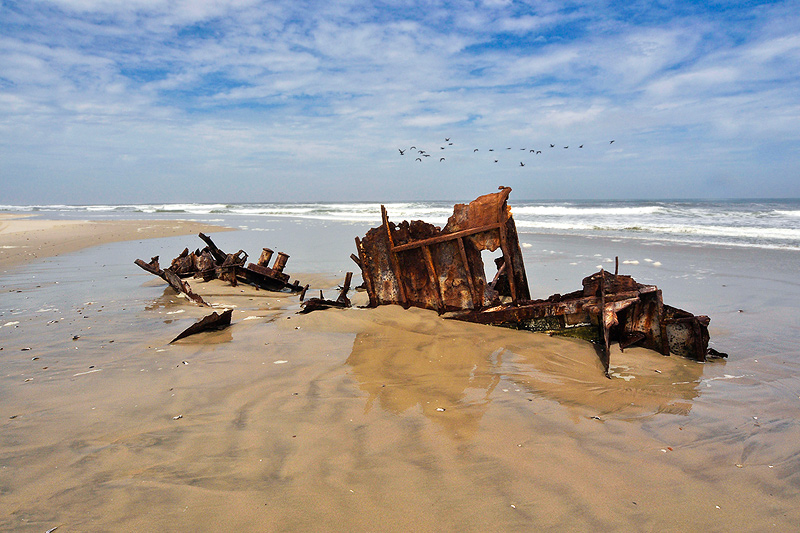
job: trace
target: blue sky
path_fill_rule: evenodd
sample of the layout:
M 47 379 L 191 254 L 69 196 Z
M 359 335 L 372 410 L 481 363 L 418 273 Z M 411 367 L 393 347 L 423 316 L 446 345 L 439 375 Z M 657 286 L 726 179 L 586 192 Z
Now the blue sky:
M 765 2 L 432 1 L 163 0 L 0 0 L 0 204 L 390 200 L 466 200 L 508 184 L 518 199 L 600 199 L 800 197 L 800 2 Z

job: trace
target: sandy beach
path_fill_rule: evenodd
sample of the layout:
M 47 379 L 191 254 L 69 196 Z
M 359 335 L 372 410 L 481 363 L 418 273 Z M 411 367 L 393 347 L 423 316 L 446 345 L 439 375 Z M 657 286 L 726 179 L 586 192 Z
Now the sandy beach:
M 66 220 L 47 220 L 32 218 L 26 215 L 0 214 L 0 269 L 40 258 L 56 256 L 89 247 L 114 242 L 191 234 L 206 231 L 224 231 L 219 226 L 183 221 L 146 221 L 126 220 L 104 221 Z
M 215 309 L 234 308 L 232 327 L 169 343 L 180 332 L 207 312 L 132 264 L 160 253 L 163 266 L 183 249 L 201 246 L 194 233 L 220 230 L 164 221 L 63 224 L 29 219 L 1 219 L 0 245 L 27 248 L 2 248 L 0 286 L 0 530 L 29 531 L 209 531 L 597 531 L 784 531 L 797 529 L 800 491 L 800 361 L 797 357 L 796 268 L 781 252 L 645 245 L 591 239 L 522 235 L 531 290 L 538 296 L 577 288 L 598 262 L 616 254 L 630 261 L 623 266 L 639 280 L 663 287 L 665 301 L 712 316 L 712 343 L 731 354 L 729 360 L 705 364 L 637 348 L 612 351 L 612 379 L 605 377 L 593 346 L 581 341 L 441 319 L 435 312 L 391 306 L 362 310 L 366 295 L 355 292 L 353 308 L 300 315 L 297 296 L 218 282 L 188 281 Z M 347 265 L 353 237 L 364 233 L 361 227 L 342 225 L 323 229 L 274 220 L 268 233 L 222 232 L 215 241 L 226 250 L 242 247 L 257 257 L 256 241 L 293 254 L 287 272 L 332 297 Z M 335 248 L 337 261 L 325 262 Z

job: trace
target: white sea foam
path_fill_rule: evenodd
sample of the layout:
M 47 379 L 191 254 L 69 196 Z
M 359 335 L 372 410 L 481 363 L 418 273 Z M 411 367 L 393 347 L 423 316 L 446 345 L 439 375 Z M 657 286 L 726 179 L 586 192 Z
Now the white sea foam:
M 556 206 L 538 205 L 536 206 L 529 206 L 513 207 L 512 212 L 515 217 L 518 215 L 533 216 L 599 216 L 634 216 L 649 215 L 657 213 L 664 209 L 659 206 L 623 207 L 607 207 L 595 206 L 591 207 L 571 206 Z
M 699 245 L 707 244 L 800 250 L 800 212 L 797 201 L 727 202 L 597 202 L 528 202 L 511 200 L 510 204 L 519 233 L 567 234 L 590 236 L 606 236 L 617 242 L 621 239 L 645 240 L 650 243 L 675 242 Z M 48 216 L 108 219 L 137 217 L 148 218 L 180 218 L 187 213 L 196 221 L 211 222 L 245 228 L 249 231 L 269 231 L 271 218 L 329 221 L 343 223 L 378 225 L 381 219 L 380 203 L 373 202 L 333 203 L 209 203 L 115 204 L 71 206 L 61 204 L 16 206 L 0 204 L 0 212 L 6 211 L 39 213 Z M 393 202 L 384 204 L 391 221 L 420 220 L 442 227 L 453 213 L 453 202 Z

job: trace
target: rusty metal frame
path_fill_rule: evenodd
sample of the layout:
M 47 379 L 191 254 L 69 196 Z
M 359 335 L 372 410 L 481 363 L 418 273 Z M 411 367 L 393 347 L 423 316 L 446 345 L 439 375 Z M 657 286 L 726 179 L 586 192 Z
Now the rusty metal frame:
M 381 226 L 372 230 L 363 238 L 356 238 L 357 257 L 351 256 L 362 270 L 365 286 L 372 306 L 388 303 L 396 303 L 405 307 L 414 306 L 434 309 L 441 313 L 457 309 L 480 309 L 486 305 L 500 302 L 498 295 L 488 288 L 479 251 L 500 249 L 506 262 L 511 302 L 528 299 L 527 283 L 518 243 L 511 244 L 507 232 L 516 230 L 506 201 L 511 189 L 501 186 L 500 192 L 480 197 L 468 205 L 458 204 L 446 227 L 441 229 L 420 221 L 404 222 L 398 227 L 389 220 L 385 206 L 381 206 Z M 466 282 L 466 291 L 446 286 L 451 277 Z M 414 287 L 415 282 L 426 287 Z

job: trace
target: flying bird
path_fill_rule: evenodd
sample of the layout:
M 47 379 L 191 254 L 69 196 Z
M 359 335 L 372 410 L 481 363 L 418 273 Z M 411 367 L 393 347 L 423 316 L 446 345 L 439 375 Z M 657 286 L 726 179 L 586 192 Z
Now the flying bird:
M 609 143 L 609 144 L 613 144 L 615 141 L 616 140 L 611 140 Z
M 568 146 L 564 146 L 564 149 L 568 149 L 570 147 Z
M 416 148 L 417 147 L 414 146 L 410 147 L 410 149 L 415 150 Z
M 417 159 L 416 157 L 416 161 L 420 161 L 421 163 L 422 159 L 418 157 Z
M 537 155 L 542 153 L 540 150 L 536 152 Z
M 494 163 L 498 163 L 498 159 L 497 161 L 495 158 Z
M 556 146 L 554 144 L 550 144 L 550 147 L 553 148 Z
M 531 148 L 530 153 L 535 153 L 535 151 L 536 150 L 532 149 Z
M 399 149 L 398 149 L 400 153 L 400 155 L 404 155 L 405 150 Z
M 443 156 L 441 159 L 440 157 L 440 162 L 445 161 L 445 159 Z
M 526 165 L 522 162 L 520 162 L 520 166 L 523 167 Z
M 584 145 L 582 144 L 578 146 L 580 147 L 578 148 L 583 148 Z
M 494 151 L 494 149 L 489 149 L 489 151 Z
M 472 151 L 474 152 L 478 152 L 479 151 L 477 148 Z
M 445 142 L 449 142 L 450 140 L 450 138 L 445 138 Z

